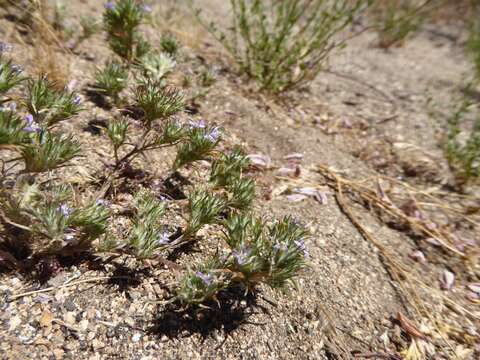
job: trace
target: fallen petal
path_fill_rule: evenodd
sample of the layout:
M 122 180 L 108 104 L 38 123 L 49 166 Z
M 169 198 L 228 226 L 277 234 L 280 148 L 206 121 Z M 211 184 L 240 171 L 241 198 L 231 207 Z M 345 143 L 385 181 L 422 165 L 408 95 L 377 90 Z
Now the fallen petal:
M 303 158 L 303 154 L 299 153 L 292 153 L 287 155 L 282 159 L 287 160 L 302 160 Z
M 292 194 L 287 196 L 287 200 L 291 201 L 292 202 L 299 202 L 304 200 L 308 198 L 308 196 L 300 194 Z
M 445 290 L 450 290 L 453 286 L 455 279 L 455 275 L 451 272 L 448 270 L 444 270 L 444 271 L 440 280 L 440 284 L 442 289 Z
M 251 154 L 247 156 L 253 165 L 262 169 L 267 169 L 271 168 L 272 164 L 272 161 L 270 157 L 266 155 L 262 154 Z
M 467 285 L 467 288 L 473 292 L 474 292 L 480 295 L 480 283 L 472 283 Z
M 426 262 L 426 260 L 425 256 L 423 252 L 419 250 L 417 250 L 415 251 L 409 255 L 411 259 L 415 260 L 415 261 L 423 263 L 424 262 Z

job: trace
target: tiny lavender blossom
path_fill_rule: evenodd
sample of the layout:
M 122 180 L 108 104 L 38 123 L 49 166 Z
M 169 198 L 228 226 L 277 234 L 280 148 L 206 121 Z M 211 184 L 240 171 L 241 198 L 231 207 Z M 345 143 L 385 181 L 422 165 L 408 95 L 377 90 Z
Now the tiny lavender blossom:
M 12 46 L 11 45 L 4 42 L 0 42 L 0 53 L 7 52 L 12 50 Z
M 145 4 L 142 8 L 144 12 L 150 13 L 152 10 L 152 9 L 149 5 Z
M 75 105 L 78 105 L 76 106 L 80 105 L 81 101 L 81 98 L 78 94 L 74 99 L 73 101 Z
M 158 244 L 161 245 L 165 245 L 169 244 L 170 240 L 169 234 L 167 232 L 163 232 L 159 237 L 157 241 Z
M 214 278 L 213 275 L 209 274 L 206 274 L 199 271 L 198 270 L 195 274 L 197 277 L 201 279 L 203 283 L 207 286 L 210 286 L 213 282 Z
M 115 3 L 113 2 L 108 2 L 103 6 L 108 10 L 113 10 L 115 7 Z
M 233 251 L 232 254 L 236 261 L 238 265 L 242 266 L 248 263 L 251 252 L 250 250 L 246 248 L 243 248 L 238 251 Z
M 110 206 L 110 202 L 104 199 L 100 199 L 102 198 L 98 199 L 95 202 L 96 205 L 104 206 L 106 207 Z
M 213 143 L 217 142 L 220 136 L 220 132 L 218 127 L 215 127 L 207 133 L 205 134 L 205 138 L 209 141 Z
M 26 123 L 27 121 L 27 126 L 23 128 L 24 131 L 29 132 L 40 132 L 41 130 L 40 126 L 35 122 L 32 115 L 30 114 L 29 114 L 25 117 Z
M 73 211 L 73 208 L 70 207 L 65 203 L 58 207 L 58 209 L 62 214 L 65 218 L 66 217 L 70 216 Z
M 202 128 L 202 129 L 206 127 L 206 124 L 204 120 L 201 120 L 197 122 L 191 121 L 189 123 L 191 129 L 198 128 Z
M 308 257 L 309 255 L 309 254 L 304 241 L 302 240 L 296 240 L 294 242 L 298 249 L 302 251 L 305 257 Z

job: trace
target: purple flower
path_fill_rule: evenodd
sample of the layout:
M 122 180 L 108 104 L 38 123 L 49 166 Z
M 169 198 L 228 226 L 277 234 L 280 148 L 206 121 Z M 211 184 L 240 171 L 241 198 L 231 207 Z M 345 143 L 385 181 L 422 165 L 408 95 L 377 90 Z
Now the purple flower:
M 195 274 L 197 278 L 201 279 L 203 283 L 207 286 L 209 286 L 213 283 L 214 279 L 214 276 L 210 274 L 206 274 L 202 272 L 198 271 Z
M 142 10 L 145 12 L 149 13 L 153 10 L 152 9 L 149 5 L 145 4 L 144 6 L 143 4 Z
M 201 128 L 201 129 L 206 128 L 206 124 L 204 120 L 201 120 L 197 122 L 191 121 L 189 122 L 190 128 L 190 129 Z
M 110 202 L 104 199 L 103 199 L 100 198 L 95 201 L 95 204 L 99 206 L 103 206 L 107 207 L 110 206 Z
M 305 244 L 304 240 L 295 240 L 294 242 L 298 249 L 303 252 L 304 256 L 307 257 L 309 256 L 309 254 Z
M 73 103 L 78 106 L 79 104 L 80 106 L 81 101 L 81 97 L 78 95 L 74 98 Z
M 159 237 L 157 241 L 158 245 L 168 245 L 170 241 L 170 238 L 168 233 L 167 232 L 163 232 Z
M 205 134 L 205 139 L 213 143 L 217 142 L 220 136 L 220 132 L 218 127 L 215 127 Z
M 61 212 L 64 217 L 69 217 L 74 210 L 74 209 L 70 207 L 66 204 L 65 203 L 61 205 L 56 209 Z
M 249 257 L 251 253 L 251 249 L 250 251 L 249 249 L 244 247 L 237 251 L 238 250 L 236 250 L 232 252 L 232 254 L 236 261 L 238 265 L 242 266 L 249 262 Z
M 13 46 L 4 42 L 0 42 L 0 53 L 11 51 L 13 47 L 11 47 Z
M 104 5 L 105 9 L 109 10 L 113 10 L 115 7 L 115 3 L 113 2 L 108 2 Z
M 8 107 L 10 108 L 8 109 L 12 112 L 15 112 L 17 109 L 17 104 L 15 102 L 11 102 L 13 103 L 10 103 Z
M 25 117 L 26 123 L 27 121 L 27 126 L 23 128 L 24 131 L 29 132 L 37 132 L 37 133 L 41 131 L 41 127 L 35 122 L 32 115 L 30 114 L 29 114 Z

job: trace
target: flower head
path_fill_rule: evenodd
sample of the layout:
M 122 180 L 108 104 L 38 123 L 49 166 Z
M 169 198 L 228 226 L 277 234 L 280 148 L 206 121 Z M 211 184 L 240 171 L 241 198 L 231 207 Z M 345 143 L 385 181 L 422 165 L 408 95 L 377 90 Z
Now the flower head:
M 201 120 L 197 122 L 191 121 L 190 120 L 189 125 L 190 129 L 201 128 L 206 128 L 206 124 L 204 120 Z
M 25 117 L 26 123 L 27 121 L 27 126 L 23 128 L 24 131 L 29 132 L 37 132 L 37 133 L 41 131 L 41 127 L 35 122 L 32 115 L 30 114 L 29 114 Z
M 307 257 L 309 256 L 309 254 L 305 244 L 304 240 L 295 240 L 294 242 L 298 249 L 303 252 L 304 256 Z
M 68 206 L 69 205 L 65 203 L 61 205 L 60 205 L 57 210 L 61 212 L 64 217 L 69 217 L 74 210 L 74 209 Z
M 251 254 L 251 250 L 247 248 L 241 248 L 240 250 L 236 250 L 232 252 L 232 254 L 236 261 L 238 265 L 242 266 L 248 263 L 249 261 L 249 257 Z
M 0 53 L 11 51 L 13 47 L 11 47 L 13 46 L 4 42 L 0 42 Z
M 95 201 L 95 203 L 96 205 L 103 206 L 107 207 L 110 206 L 110 202 L 104 199 L 100 198 Z
M 213 143 L 217 142 L 221 134 L 220 135 L 220 131 L 218 127 L 215 127 L 205 134 L 205 139 Z
M 170 241 L 170 237 L 168 233 L 167 232 L 163 232 L 158 238 L 157 243 L 160 245 L 168 245 Z
M 213 285 L 212 284 L 214 280 L 214 276 L 211 274 L 206 274 L 202 272 L 198 271 L 195 274 L 197 278 L 201 279 L 203 283 L 207 286 Z
M 143 11 L 149 13 L 153 10 L 152 9 L 151 6 L 150 6 L 146 4 L 144 4 L 142 8 Z
M 74 99 L 73 101 L 75 105 L 78 105 L 76 106 L 80 105 L 81 101 L 81 98 L 78 94 Z
M 115 7 L 115 3 L 111 1 L 109 2 L 108 2 L 104 5 L 105 9 L 109 10 L 113 10 Z

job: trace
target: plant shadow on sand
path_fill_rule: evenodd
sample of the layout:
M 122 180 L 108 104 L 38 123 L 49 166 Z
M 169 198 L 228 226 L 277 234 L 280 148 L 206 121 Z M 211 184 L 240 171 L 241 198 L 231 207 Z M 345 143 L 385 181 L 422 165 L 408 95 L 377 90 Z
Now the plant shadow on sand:
M 258 295 L 250 293 L 246 295 L 244 289 L 237 287 L 229 290 L 221 292 L 218 296 L 218 302 L 209 302 L 205 307 L 193 309 L 183 309 L 179 303 L 172 303 L 165 306 L 161 311 L 160 315 L 148 330 L 149 333 L 160 336 L 164 335 L 171 339 L 176 339 L 190 336 L 197 334 L 201 336 L 203 341 L 214 334 L 215 332 L 222 331 L 225 335 L 224 342 L 228 336 L 243 325 L 255 325 L 260 326 L 264 324 L 249 321 L 250 317 L 255 314 L 257 309 L 264 313 L 269 314 L 268 310 L 264 307 L 258 304 Z

